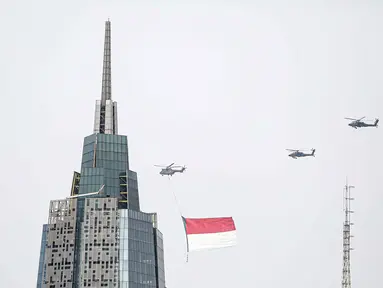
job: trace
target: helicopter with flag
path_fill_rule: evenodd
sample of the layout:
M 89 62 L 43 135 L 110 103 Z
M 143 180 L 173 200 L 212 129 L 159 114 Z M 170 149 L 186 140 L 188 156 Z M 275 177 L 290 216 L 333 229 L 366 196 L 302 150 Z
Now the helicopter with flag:
M 236 228 L 233 217 L 188 218 L 183 216 L 177 200 L 176 193 L 173 191 L 176 204 L 184 226 L 186 237 L 187 253 L 186 262 L 188 262 L 188 253 L 191 252 L 225 248 L 235 246 L 237 245 L 237 239 Z M 154 165 L 154 166 L 163 168 L 160 172 L 161 176 L 166 175 L 171 176 L 178 172 L 181 173 L 187 168 L 184 166 L 174 166 L 174 163 L 173 163 L 167 166 L 161 165 Z M 180 169 L 174 169 L 176 168 L 182 168 Z
M 169 176 L 173 176 L 176 173 L 183 173 L 186 169 L 186 167 L 184 166 L 172 166 L 176 163 L 173 163 L 167 166 L 161 165 L 153 165 L 156 167 L 160 167 L 162 168 L 159 174 L 163 176 L 165 175 Z M 176 169 L 179 168 L 181 169 Z

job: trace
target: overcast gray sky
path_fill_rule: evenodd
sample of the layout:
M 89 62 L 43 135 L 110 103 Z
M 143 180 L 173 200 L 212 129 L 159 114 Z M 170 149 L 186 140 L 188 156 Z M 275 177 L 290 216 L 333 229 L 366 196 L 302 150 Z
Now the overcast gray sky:
M 3 130 L 0 153 L 2 163 L 0 184 L 3 205 L 0 211 L 0 287 L 34 287 L 36 282 L 42 225 L 47 221 L 49 201 L 69 195 L 73 170 L 79 171 L 84 137 L 92 133 L 95 100 L 100 98 L 104 28 L 104 22 L 109 16 L 112 22 L 112 96 L 119 104 L 119 132 L 128 136 L 131 169 L 138 172 L 142 210 L 148 212 L 158 211 L 160 228 L 165 237 L 166 282 L 168 288 L 249 287 L 327 288 L 341 286 L 342 254 L 342 190 L 347 175 L 354 188 L 354 251 L 352 255 L 352 274 L 354 287 L 379 287 L 381 280 L 383 251 L 378 246 L 382 242 L 383 196 L 381 187 L 383 128 L 350 129 L 343 117 L 366 117 L 370 119 L 383 116 L 382 85 L 383 48 L 382 31 L 383 1 L 301 1 L 297 0 L 283 1 L 69 1 L 3 1 L 0 16 L 2 36 L 1 55 L 1 121 Z M 233 216 L 238 227 L 238 247 L 189 255 L 189 263 L 185 263 L 185 234 L 172 194 L 177 193 L 183 214 L 188 217 Z M 174 162 L 187 165 L 189 169 L 171 180 L 160 176 L 153 165 Z M 288 158 L 285 148 L 317 148 L 317 157 L 295 160 Z

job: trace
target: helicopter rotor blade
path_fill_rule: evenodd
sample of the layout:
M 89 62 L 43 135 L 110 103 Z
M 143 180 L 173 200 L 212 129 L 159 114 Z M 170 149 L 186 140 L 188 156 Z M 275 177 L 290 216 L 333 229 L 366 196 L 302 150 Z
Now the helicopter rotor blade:
M 365 116 L 361 118 L 356 121 L 360 121 L 365 118 Z
M 357 121 L 359 119 L 349 118 L 343 118 L 347 120 Z
M 169 168 L 172 167 L 175 163 L 173 163 L 169 165 L 165 168 Z

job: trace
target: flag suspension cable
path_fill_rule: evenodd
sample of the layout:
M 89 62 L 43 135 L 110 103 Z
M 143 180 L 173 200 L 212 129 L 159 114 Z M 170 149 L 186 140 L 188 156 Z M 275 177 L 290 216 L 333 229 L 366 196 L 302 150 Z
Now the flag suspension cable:
M 180 205 L 178 201 L 177 196 L 172 186 L 171 179 L 169 176 L 169 190 L 171 190 L 172 195 L 173 193 L 175 203 L 179 214 L 181 218 L 181 219 L 183 223 L 183 216 L 181 210 Z M 187 244 L 186 258 L 186 264 L 188 261 L 188 240 L 186 236 L 186 246 Z M 185 230 L 185 235 L 186 235 L 186 231 Z M 184 222 L 183 225 L 184 227 Z
M 178 212 L 182 218 L 182 213 L 180 207 L 176 194 L 172 186 L 171 181 L 169 176 L 169 191 L 170 189 L 174 197 L 174 199 Z

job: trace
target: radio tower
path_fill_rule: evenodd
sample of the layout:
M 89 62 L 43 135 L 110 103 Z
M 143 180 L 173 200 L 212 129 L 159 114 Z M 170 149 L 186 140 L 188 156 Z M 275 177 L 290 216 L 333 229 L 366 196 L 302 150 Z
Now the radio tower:
M 351 210 L 351 201 L 355 199 L 350 197 L 350 189 L 356 187 L 352 186 L 349 186 L 347 182 L 344 191 L 344 206 L 345 218 L 343 226 L 343 263 L 342 288 L 351 288 L 351 276 L 350 253 L 353 248 L 351 248 L 351 237 L 353 237 L 351 234 L 351 229 L 350 229 L 353 224 L 351 221 L 351 215 L 354 211 Z

